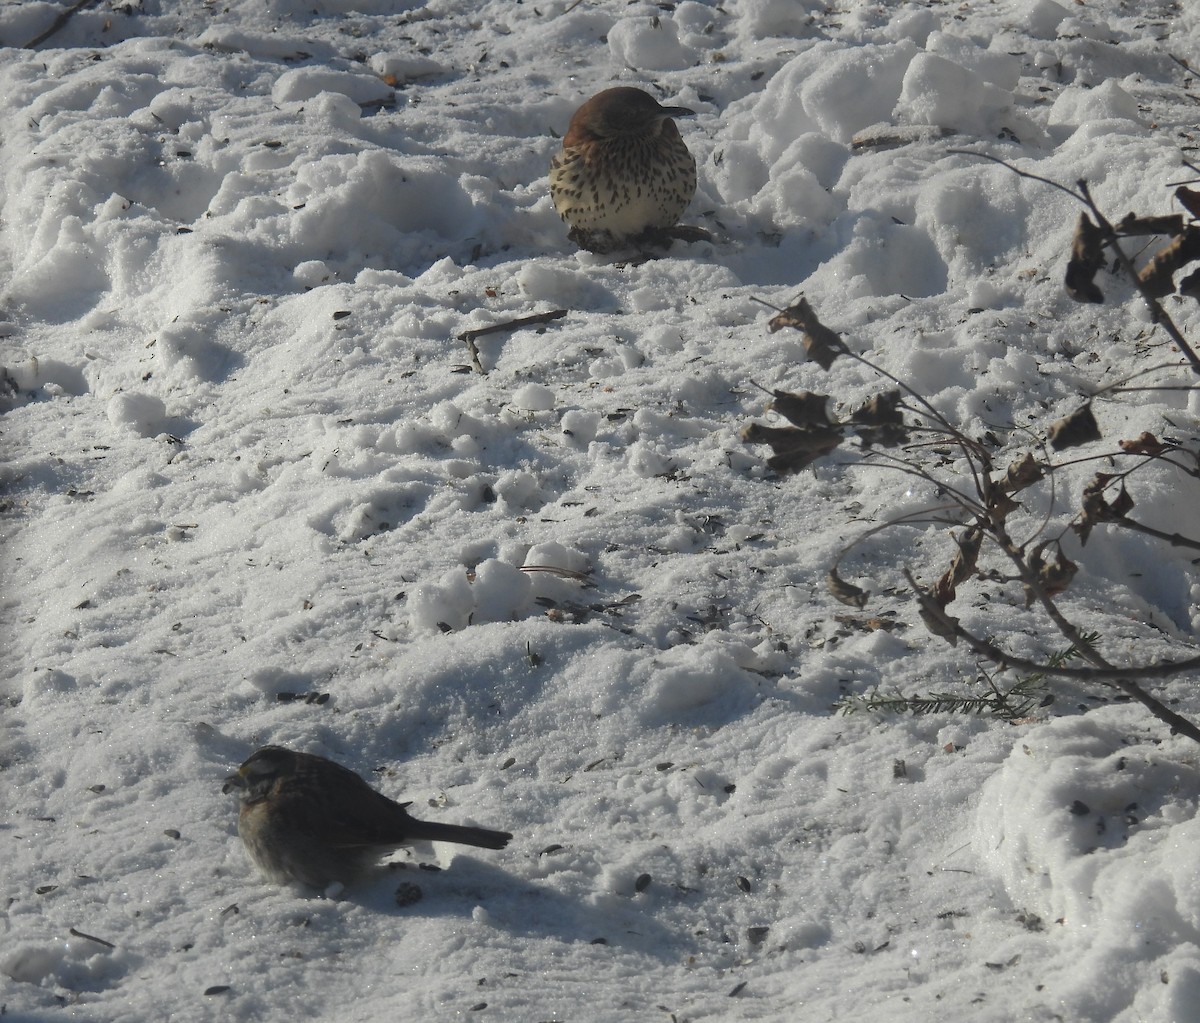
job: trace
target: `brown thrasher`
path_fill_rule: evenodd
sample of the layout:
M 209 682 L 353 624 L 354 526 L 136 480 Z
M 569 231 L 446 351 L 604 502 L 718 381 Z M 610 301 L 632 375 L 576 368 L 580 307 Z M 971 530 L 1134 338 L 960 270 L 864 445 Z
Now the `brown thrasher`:
M 643 243 L 665 244 L 696 191 L 696 165 L 672 118 L 695 113 L 686 107 L 660 105 L 649 93 L 632 87 L 612 87 L 591 97 L 573 115 L 560 152 L 552 160 L 549 180 L 553 206 L 570 228 L 569 237 L 581 247 L 599 253 Z

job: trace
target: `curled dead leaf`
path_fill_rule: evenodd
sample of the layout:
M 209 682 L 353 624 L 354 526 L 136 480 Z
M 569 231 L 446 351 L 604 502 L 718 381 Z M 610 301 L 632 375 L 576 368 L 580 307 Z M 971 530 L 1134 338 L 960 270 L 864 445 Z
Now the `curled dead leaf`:
M 831 595 L 841 603 L 861 609 L 867 604 L 870 595 L 868 591 L 842 580 L 835 569 L 830 570 L 826 578 L 827 587 Z
M 770 409 L 780 414 L 796 427 L 810 425 L 829 426 L 836 425 L 828 416 L 826 408 L 829 399 L 828 395 L 805 391 L 793 393 L 775 389 L 772 393 L 773 399 Z
M 1105 264 L 1103 250 L 1103 231 L 1085 214 L 1081 214 L 1072 243 L 1072 251 L 1064 277 L 1064 284 L 1069 296 L 1079 302 L 1103 304 L 1103 295 L 1092 279 Z
M 1034 570 L 1039 586 L 1048 597 L 1053 597 L 1065 591 L 1078 571 L 1078 565 L 1066 557 L 1057 540 L 1047 540 L 1037 545 L 1029 558 L 1029 565 Z M 1027 608 L 1037 599 L 1032 587 L 1025 585 Z M 1045 555 L 1046 547 L 1054 547 L 1054 556 L 1052 560 L 1046 560 Z
M 1080 513 L 1072 527 L 1078 536 L 1082 546 L 1086 544 L 1092 530 L 1097 523 L 1109 520 L 1108 505 L 1103 492 L 1109 481 L 1114 477 L 1110 474 L 1098 473 L 1084 489 Z
M 1174 193 L 1176 200 L 1194 217 L 1200 217 L 1200 192 L 1185 186 L 1180 186 Z
M 949 615 L 932 595 L 924 591 L 918 590 L 919 606 L 919 616 L 926 628 L 932 635 L 945 640 L 953 647 L 957 645 L 959 620 Z
M 767 443 L 774 453 L 767 461 L 768 466 L 777 472 L 784 473 L 799 471 L 817 459 L 836 449 L 843 439 L 840 429 L 833 427 L 823 429 L 814 427 L 804 428 L 793 427 L 777 428 L 751 423 L 741 431 L 742 439 L 748 443 Z
M 850 421 L 870 426 L 899 425 L 904 422 L 899 408 L 901 393 L 897 388 L 874 396 L 850 414 Z
M 1184 231 L 1184 218 L 1179 213 L 1159 216 L 1139 216 L 1130 212 L 1114 226 L 1115 231 L 1123 236 L 1167 235 L 1172 236 Z
M 1060 450 L 1081 445 L 1102 438 L 1089 402 L 1050 425 L 1048 433 L 1051 446 L 1054 450 Z
M 987 506 L 990 516 L 998 522 L 1003 523 L 1011 513 L 1020 507 L 1020 503 L 1002 491 L 994 490 L 989 496 Z
M 1128 454 L 1139 454 L 1156 457 L 1171 449 L 1149 432 L 1143 432 L 1139 437 L 1133 440 L 1119 440 L 1119 447 Z
M 874 446 L 893 447 L 906 443 L 909 439 L 900 408 L 901 393 L 897 388 L 876 395 L 850 414 L 850 421 L 863 427 L 857 433 L 865 449 Z
M 1173 273 L 1200 257 L 1200 227 L 1189 225 L 1166 246 L 1159 250 L 1139 273 L 1138 278 L 1144 289 L 1154 297 L 1160 298 L 1170 294 L 1175 290 Z
M 1134 502 L 1128 495 L 1122 479 L 1117 498 L 1110 502 L 1103 503 L 1104 515 L 1107 520 L 1113 520 L 1119 518 L 1132 509 Z M 1097 473 L 1093 480 L 1085 489 L 1085 496 L 1100 496 L 1104 501 L 1104 492 L 1108 491 L 1111 481 L 1118 478 L 1115 474 Z
M 1098 473 L 1085 488 L 1083 494 L 1081 512 L 1076 522 L 1072 527 L 1080 538 L 1081 544 L 1085 544 L 1092 528 L 1098 523 L 1119 521 L 1127 516 L 1136 504 L 1129 494 L 1123 481 L 1116 497 L 1112 502 L 1108 501 L 1105 494 L 1109 484 L 1115 477 L 1111 474 Z
M 1003 477 L 998 481 L 998 485 L 1007 493 L 1012 494 L 1024 489 L 1043 478 L 1046 467 L 1041 463 L 1030 453 L 1026 453 L 1022 459 L 1012 462 L 1008 467 Z
M 1130 496 L 1123 482 L 1116 499 L 1109 503 L 1109 512 L 1116 519 L 1120 519 L 1125 518 L 1135 505 L 1134 499 Z
M 973 526 L 954 538 L 958 548 L 949 568 L 932 588 L 931 594 L 942 607 L 955 599 L 957 586 L 972 576 L 975 572 L 983 537 L 982 530 L 977 526 Z
M 768 329 L 773 332 L 789 327 L 803 331 L 805 335 L 803 341 L 807 355 L 823 369 L 828 370 L 837 356 L 846 352 L 845 344 L 836 333 L 820 322 L 811 306 L 806 299 L 801 298 L 797 304 L 789 307 L 768 321 Z

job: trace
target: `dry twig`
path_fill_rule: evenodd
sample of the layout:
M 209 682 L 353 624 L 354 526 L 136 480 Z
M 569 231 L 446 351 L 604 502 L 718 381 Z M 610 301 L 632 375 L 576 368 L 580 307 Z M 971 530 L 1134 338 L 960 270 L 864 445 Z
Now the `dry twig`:
M 32 49 L 40 45 L 65 27 L 73 15 L 92 4 L 96 0 L 78 0 L 57 16 L 55 20 L 50 27 L 25 44 L 23 48 Z
M 472 364 L 481 375 L 487 375 L 481 362 L 478 348 L 475 342 L 477 338 L 490 334 L 514 330 L 533 325 L 542 325 L 567 315 L 568 310 L 561 309 L 530 315 L 464 331 L 457 335 L 457 339 L 465 343 L 471 356 Z

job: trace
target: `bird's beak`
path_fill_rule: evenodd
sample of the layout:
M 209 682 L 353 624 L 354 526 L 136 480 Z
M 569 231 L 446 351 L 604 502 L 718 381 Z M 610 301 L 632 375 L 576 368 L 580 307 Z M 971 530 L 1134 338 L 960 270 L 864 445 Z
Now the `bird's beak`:
M 692 109 L 679 106 L 663 107 L 663 112 L 669 116 L 694 116 L 696 112 Z
M 246 779 L 241 770 L 226 777 L 222 789 L 222 794 L 227 794 L 236 789 L 243 790 L 247 787 Z

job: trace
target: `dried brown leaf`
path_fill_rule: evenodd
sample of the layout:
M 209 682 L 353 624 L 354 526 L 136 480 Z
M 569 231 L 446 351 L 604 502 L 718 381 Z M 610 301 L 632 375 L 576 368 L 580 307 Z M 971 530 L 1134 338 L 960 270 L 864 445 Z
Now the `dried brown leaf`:
M 957 586 L 972 576 L 975 572 L 983 537 L 982 531 L 974 525 L 955 538 L 958 549 L 948 569 L 931 590 L 931 594 L 942 607 L 955 599 Z
M 775 389 L 772 393 L 774 399 L 769 408 L 781 415 L 794 425 L 799 427 L 812 425 L 827 426 L 837 425 L 828 417 L 826 407 L 829 399 L 828 395 L 805 391 L 793 393 Z
M 775 448 L 786 444 L 789 439 L 802 431 L 792 427 L 773 427 L 755 422 L 752 422 L 742 429 L 740 436 L 744 442 L 752 444 L 768 444 Z
M 1024 489 L 1043 478 L 1045 469 L 1044 465 L 1035 459 L 1032 453 L 1027 453 L 1021 460 L 1012 462 L 1008 467 L 1004 475 L 998 482 L 999 487 L 1007 493 L 1012 494 Z
M 1134 440 L 1119 440 L 1119 446 L 1125 453 L 1146 455 L 1152 457 L 1159 456 L 1171 449 L 1149 432 L 1144 432 Z
M 1067 558 L 1056 540 L 1047 540 L 1039 544 L 1029 556 L 1029 565 L 1034 571 L 1041 589 L 1050 598 L 1066 591 L 1078 570 L 1078 565 Z M 1036 598 L 1032 588 L 1027 585 L 1025 589 L 1026 595 L 1026 607 L 1030 606 Z M 1054 546 L 1054 559 L 1047 561 L 1044 556 L 1045 548 Z
M 1081 214 L 1072 243 L 1072 252 L 1065 274 L 1064 283 L 1069 296 L 1077 301 L 1098 304 L 1104 301 L 1103 295 L 1093 281 L 1095 274 L 1104 266 L 1105 260 L 1103 252 L 1103 232 L 1086 214 Z
M 774 428 L 751 422 L 741 433 L 742 439 L 748 443 L 767 443 L 775 453 L 766 461 L 769 467 L 780 473 L 799 471 L 817 459 L 836 449 L 844 438 L 838 428 Z
M 1113 227 L 1119 235 L 1128 236 L 1163 235 L 1176 235 L 1184 230 L 1184 217 L 1180 214 L 1173 214 L 1158 216 L 1138 216 L 1130 212 Z
M 1109 514 L 1115 519 L 1121 519 L 1125 518 L 1135 505 L 1134 499 L 1130 496 L 1123 482 L 1115 500 L 1109 503 L 1108 508 Z
M 1081 445 L 1102 438 L 1092 411 L 1091 403 L 1089 402 L 1054 423 L 1048 430 L 1051 447 L 1055 450 L 1060 450 Z
M 987 507 L 990 514 L 997 522 L 1003 523 L 1011 513 L 1020 507 L 1021 504 L 1002 491 L 994 490 L 990 496 Z
M 811 306 L 806 299 L 802 298 L 797 304 L 789 307 L 768 321 L 768 329 L 772 332 L 788 327 L 803 331 L 805 335 L 803 342 L 807 355 L 823 369 L 828 370 L 837 356 L 846 352 L 845 345 L 837 334 L 820 322 Z
M 768 321 L 768 329 L 771 334 L 783 329 L 789 328 L 804 331 L 804 324 L 802 316 L 802 306 L 807 307 L 807 302 L 804 298 L 800 303 L 786 308 Z
M 1179 186 L 1174 194 L 1176 198 L 1193 217 L 1200 217 L 1200 192 L 1189 188 L 1185 186 Z
M 1200 257 L 1200 227 L 1189 225 L 1166 246 L 1159 250 L 1139 273 L 1138 278 L 1144 289 L 1154 297 L 1160 298 L 1172 293 L 1175 289 L 1173 275 L 1178 270 Z
M 1076 522 L 1071 525 L 1072 530 L 1076 533 L 1079 538 L 1081 546 L 1085 546 L 1096 523 L 1095 519 L 1087 514 L 1085 511 Z
M 876 395 L 850 414 L 850 421 L 870 426 L 899 425 L 904 422 L 899 407 L 901 393 L 897 388 Z
M 928 631 L 933 635 L 947 641 L 952 647 L 957 645 L 958 639 L 957 631 L 959 623 L 957 619 L 947 614 L 943 607 L 931 593 L 923 590 L 918 590 L 919 610 L 919 616 Z
M 1081 545 L 1085 545 L 1093 528 L 1097 523 L 1110 520 L 1109 507 L 1103 492 L 1109 481 L 1114 477 L 1110 474 L 1098 473 L 1084 489 L 1081 505 L 1081 511 L 1077 521 L 1071 526 L 1080 538 Z
M 802 340 L 807 356 L 824 370 L 828 371 L 839 354 L 843 354 L 845 349 L 838 338 L 836 346 L 829 344 L 826 338 L 808 331 Z
M 867 604 L 870 595 L 868 591 L 842 580 L 835 569 L 830 570 L 826 579 L 827 587 L 831 595 L 841 603 L 861 609 Z

